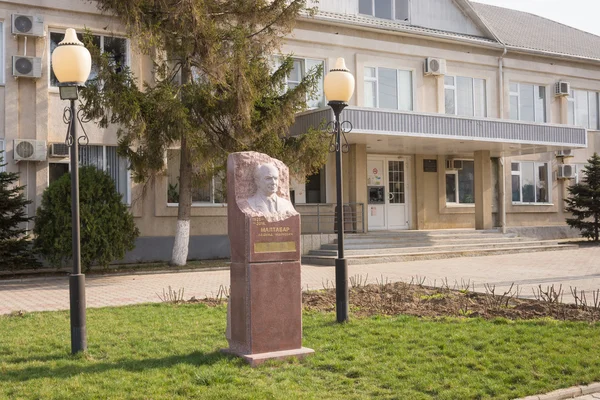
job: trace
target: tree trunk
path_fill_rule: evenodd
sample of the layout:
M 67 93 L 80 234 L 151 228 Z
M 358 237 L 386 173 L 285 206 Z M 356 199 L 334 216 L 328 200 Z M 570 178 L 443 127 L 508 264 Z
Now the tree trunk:
M 190 151 L 185 134 L 186 133 L 182 133 L 181 140 L 179 180 L 179 195 L 178 214 L 174 245 L 170 265 L 181 266 L 187 264 L 187 259 L 189 247 L 190 219 L 192 199 L 191 195 L 192 177 L 192 167 L 190 159 Z M 188 83 L 191 77 L 189 64 L 184 63 L 181 74 L 181 79 L 182 85 Z

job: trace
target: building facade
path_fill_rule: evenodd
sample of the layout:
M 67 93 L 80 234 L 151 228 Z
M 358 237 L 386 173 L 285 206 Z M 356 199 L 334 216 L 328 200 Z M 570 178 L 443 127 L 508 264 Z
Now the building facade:
M 568 185 L 579 180 L 586 161 L 599 147 L 600 37 L 530 14 L 462 0 L 321 0 L 316 16 L 301 18 L 281 51 L 294 56 L 294 69 L 287 79 L 287 86 L 295 85 L 310 68 L 323 64 L 326 72 L 342 56 L 356 79 L 356 92 L 341 117 L 351 123 L 352 129 L 346 136 L 350 149 L 344 156 L 344 201 L 350 203 L 349 231 L 463 228 L 537 229 L 540 235 L 566 234 L 564 204 Z M 28 197 L 34 201 L 27 212 L 33 215 L 48 184 L 68 171 L 68 155 L 61 146 L 67 133 L 62 116 L 66 103 L 59 99 L 56 80 L 51 73 L 50 55 L 67 27 L 91 30 L 102 50 L 110 53 L 115 62 L 128 64 L 141 81 L 152 81 L 152 63 L 139 54 L 116 19 L 98 13 L 94 5 L 80 0 L 26 0 L 18 2 L 0 1 L 0 60 L 5 67 L 0 74 L 0 140 L 8 170 L 19 172 Z M 131 209 L 142 234 L 131 260 L 168 258 L 176 227 L 178 149 L 168 150 L 166 172 L 149 189 L 131 183 L 126 161 L 116 154 L 116 128 L 103 130 L 91 123 L 85 125 L 91 144 L 81 149 L 80 165 L 94 165 L 110 174 Z M 190 258 L 228 256 L 226 209 L 221 176 L 194 190 L 191 229 Z M 333 205 L 336 201 L 334 154 L 319 174 L 302 183 L 294 182 L 292 196 L 303 217 L 303 233 L 333 232 Z M 290 132 L 296 135 L 333 118 L 321 89 L 309 102 L 311 108 L 298 116 Z

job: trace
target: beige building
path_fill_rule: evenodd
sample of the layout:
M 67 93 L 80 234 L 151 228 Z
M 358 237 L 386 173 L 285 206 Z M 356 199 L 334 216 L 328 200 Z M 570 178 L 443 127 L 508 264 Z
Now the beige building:
M 356 92 L 342 115 L 353 127 L 346 135 L 350 150 L 344 157 L 344 201 L 351 204 L 347 228 L 357 231 L 460 228 L 522 230 L 548 236 L 577 234 L 566 229 L 563 205 L 567 186 L 579 180 L 585 160 L 598 149 L 600 74 L 600 37 L 531 14 L 460 0 L 321 0 L 316 17 L 301 19 L 282 50 L 295 56 L 295 67 L 286 82 L 293 86 L 312 67 L 323 64 L 327 71 L 342 56 L 356 79 Z M 88 28 L 96 35 L 98 44 L 118 62 L 126 62 L 142 80 L 152 80 L 151 64 L 137 53 L 116 20 L 99 14 L 93 4 L 78 0 L 0 1 L 0 59 L 5 66 L 0 78 L 0 147 L 6 150 L 7 170 L 19 172 L 29 198 L 34 201 L 28 211 L 33 215 L 48 184 L 68 170 L 68 155 L 63 145 L 67 130 L 62 118 L 65 102 L 60 100 L 49 57 L 67 27 Z M 167 172 L 146 195 L 130 180 L 126 161 L 117 156 L 115 129 L 101 130 L 90 122 L 85 126 L 91 143 L 81 149 L 81 165 L 94 165 L 110 174 L 129 205 L 143 236 L 129 259 L 156 259 L 169 257 L 175 231 L 177 210 L 177 149 L 169 150 Z M 194 189 L 191 229 L 190 258 L 228 256 L 226 211 L 219 176 L 211 184 Z M 333 205 L 336 201 L 334 154 L 319 175 L 293 185 L 292 197 L 303 216 L 303 233 L 333 233 Z M 294 135 L 333 117 L 323 95 L 310 101 L 311 109 L 299 115 L 291 129 Z

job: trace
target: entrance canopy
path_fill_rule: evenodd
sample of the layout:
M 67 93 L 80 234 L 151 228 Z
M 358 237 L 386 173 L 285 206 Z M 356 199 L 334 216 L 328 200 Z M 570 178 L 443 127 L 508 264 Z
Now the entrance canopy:
M 587 147 L 587 133 L 585 128 L 562 125 L 533 123 L 485 118 L 460 117 L 442 114 L 432 114 L 353 107 L 348 107 L 341 113 L 341 119 L 351 122 L 353 129 L 347 136 L 350 143 L 366 144 L 369 153 L 391 153 L 435 155 L 439 154 L 456 155 L 482 150 L 489 150 L 492 157 L 523 155 Z M 308 131 L 311 127 L 317 129 L 333 119 L 333 112 L 327 107 L 298 114 L 290 130 L 293 135 L 299 135 Z

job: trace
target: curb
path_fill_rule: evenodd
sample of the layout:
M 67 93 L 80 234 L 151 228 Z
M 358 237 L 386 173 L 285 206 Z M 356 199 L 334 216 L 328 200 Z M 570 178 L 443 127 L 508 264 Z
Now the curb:
M 571 399 L 575 398 L 579 396 L 583 396 L 598 393 L 600 393 L 600 382 L 598 383 L 594 383 L 587 385 L 576 386 L 569 388 L 556 390 L 545 394 L 530 396 L 524 398 L 516 399 L 514 400 L 560 400 Z

